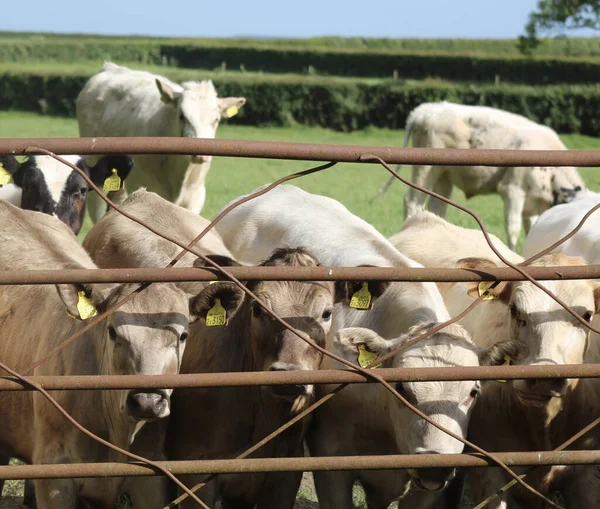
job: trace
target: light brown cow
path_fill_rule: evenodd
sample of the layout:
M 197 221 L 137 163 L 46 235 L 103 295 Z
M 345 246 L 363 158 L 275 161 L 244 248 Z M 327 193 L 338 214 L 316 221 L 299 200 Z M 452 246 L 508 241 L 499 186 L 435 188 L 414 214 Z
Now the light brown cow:
M 511 383 L 489 382 L 485 384 L 483 397 L 474 412 L 469 434 L 477 444 L 492 451 L 535 450 L 549 450 L 558 446 L 577 430 L 587 425 L 597 416 L 600 397 L 600 382 L 594 379 L 583 380 L 555 378 L 539 380 L 515 380 Z M 518 340 L 526 346 L 528 353 L 512 361 L 519 364 L 538 365 L 583 364 L 589 344 L 588 330 L 551 298 L 528 282 L 504 282 L 491 291 L 494 300 L 484 301 L 459 322 L 471 333 L 476 344 L 488 346 L 509 338 Z M 429 212 L 420 212 L 408 218 L 401 230 L 389 240 L 404 253 L 427 267 L 457 267 L 482 268 L 502 265 L 486 243 L 480 231 L 455 226 Z M 600 310 L 600 284 L 587 280 L 567 280 L 563 281 L 546 281 L 541 283 L 590 322 Z M 557 467 L 538 470 L 540 477 L 531 479 L 543 492 L 554 486 L 564 488 L 565 496 L 570 496 L 570 507 L 590 507 L 587 496 L 600 498 L 600 491 L 588 488 L 582 492 L 577 487 L 583 477 L 594 480 L 594 474 L 588 469 L 579 477 L 570 477 L 568 482 L 558 474 L 573 470 Z M 454 316 L 471 304 L 478 294 L 478 283 L 443 283 L 438 285 L 450 312 Z M 478 499 L 485 498 L 510 479 L 495 469 L 483 469 L 472 476 L 473 495 Z M 542 256 L 533 266 L 584 265 L 584 260 L 560 254 Z M 494 245 L 513 263 L 520 263 L 524 259 L 511 251 L 494 237 Z M 494 501 L 489 508 L 500 508 L 520 492 L 513 489 Z M 593 437 L 575 447 L 595 448 L 598 444 L 598 437 Z
M 168 459 L 233 457 L 285 422 L 312 398 L 313 386 L 280 386 L 271 388 L 189 389 L 177 391 L 169 433 Z M 214 296 L 205 303 L 208 310 L 218 297 L 223 306 L 242 301 L 240 311 L 234 315 L 230 313 L 227 327 L 208 327 L 202 325 L 192 328 L 188 354 L 184 357 L 185 372 L 204 372 L 317 369 L 322 356 L 296 336 L 286 331 L 263 311 L 259 305 L 246 298 L 230 283 L 216 283 L 207 287 L 203 295 Z M 323 344 L 331 325 L 333 304 L 358 290 L 361 284 L 339 283 L 254 282 L 248 286 L 275 311 L 318 343 Z M 112 211 L 93 227 L 84 243 L 98 264 L 106 267 L 165 266 L 179 250 L 169 243 L 156 238 L 144 228 L 130 221 L 124 222 Z M 224 508 L 234 504 L 238 507 L 252 507 L 258 502 L 264 507 L 292 507 L 300 480 L 300 474 L 258 474 L 241 476 L 220 476 L 219 485 L 211 486 L 201 494 L 210 503 L 218 496 L 223 499 Z M 182 241 L 189 242 L 206 226 L 205 220 L 151 193 L 137 191 L 124 202 L 123 208 Z M 259 451 L 261 456 L 286 456 L 301 455 L 305 423 L 291 429 L 279 439 Z M 317 266 L 317 260 L 301 250 L 277 250 L 264 265 Z M 156 480 L 147 482 L 133 482 L 127 487 L 130 493 L 145 493 L 150 507 L 162 507 L 157 500 L 163 501 L 165 487 Z M 226 256 L 227 252 L 216 233 L 212 242 L 207 235 L 198 246 L 201 251 L 218 253 L 212 257 L 220 264 L 238 264 Z M 142 431 L 154 430 L 153 440 L 161 440 L 157 426 L 151 426 Z M 374 283 L 372 290 L 374 298 L 385 289 L 385 284 L 378 291 Z M 212 409 L 208 419 L 202 408 Z M 183 259 L 189 264 L 194 257 L 188 256 Z M 195 264 L 203 266 L 199 259 Z
M 206 299 L 201 296 L 190 298 L 171 283 L 151 286 L 33 371 L 34 375 L 154 374 L 178 373 L 190 324 L 197 316 L 195 307 Z M 33 286 L 1 286 L 0 294 L 0 359 L 14 370 L 23 371 L 86 325 L 78 308 L 82 294 L 101 312 L 131 293 L 137 285 L 60 284 Z M 122 461 L 126 459 L 88 438 L 69 423 L 43 396 L 30 392 L 1 392 L 0 397 L 0 454 L 35 463 Z M 68 227 L 54 217 L 21 209 L 0 200 L 0 270 L 23 270 L 97 268 Z M 72 391 L 57 392 L 53 396 L 77 421 L 94 433 L 127 450 L 135 434 L 146 421 L 169 416 L 171 389 L 158 390 Z M 74 509 L 83 500 L 107 509 L 116 501 L 123 479 L 42 480 L 35 481 L 38 509 Z

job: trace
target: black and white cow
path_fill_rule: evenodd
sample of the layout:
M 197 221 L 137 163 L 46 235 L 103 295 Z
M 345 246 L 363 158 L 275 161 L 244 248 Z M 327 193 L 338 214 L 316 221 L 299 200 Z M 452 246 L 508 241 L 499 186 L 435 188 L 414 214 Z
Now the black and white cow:
M 1 156 L 0 163 L 5 170 L 12 175 L 14 182 L 0 186 L 0 198 L 24 209 L 36 211 L 55 216 L 70 227 L 75 234 L 79 233 L 83 223 L 89 186 L 82 176 L 68 166 L 49 156 L 32 156 L 20 164 L 13 156 Z M 116 169 L 119 177 L 123 180 L 129 175 L 134 163 L 130 156 L 118 155 L 103 156 L 95 166 L 88 166 L 81 156 L 61 156 L 84 171 L 98 187 L 102 188 L 106 179 L 112 175 L 112 170 Z

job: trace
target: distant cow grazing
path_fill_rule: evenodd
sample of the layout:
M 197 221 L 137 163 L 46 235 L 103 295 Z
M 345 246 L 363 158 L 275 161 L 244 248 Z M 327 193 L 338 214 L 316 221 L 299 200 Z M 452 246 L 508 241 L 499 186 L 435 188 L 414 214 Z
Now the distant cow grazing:
M 504 384 L 493 381 L 485 382 L 482 398 L 473 413 L 469 434 L 472 441 L 488 451 L 553 450 L 596 418 L 599 410 L 600 379 L 582 379 L 548 378 L 543 379 L 518 379 Z M 517 341 L 525 347 L 519 356 L 510 358 L 510 363 L 524 365 L 560 365 L 599 361 L 588 357 L 595 348 L 590 347 L 588 329 L 574 318 L 560 305 L 528 281 L 501 282 L 488 293 L 492 298 L 481 303 L 459 322 L 469 331 L 478 346 L 489 347 L 508 339 Z M 456 226 L 429 212 L 421 211 L 408 219 L 399 232 L 390 239 L 392 244 L 427 267 L 457 267 L 481 269 L 503 265 L 489 247 L 480 231 Z M 551 489 L 560 489 L 568 500 L 567 507 L 593 507 L 600 498 L 600 479 L 595 478 L 596 466 L 573 475 L 574 470 L 561 467 L 537 467 L 537 474 L 526 477 L 536 488 L 546 493 Z M 600 284 L 587 280 L 557 280 L 540 282 L 589 322 L 600 312 Z M 482 502 L 511 479 L 498 468 L 473 469 L 469 474 L 474 502 Z M 455 317 L 479 296 L 478 283 L 438 283 L 439 288 L 451 314 Z M 493 508 L 505 508 L 507 503 L 515 499 L 529 508 L 533 502 L 531 494 L 514 487 L 489 504 Z M 582 259 L 559 254 L 549 254 L 531 264 L 537 266 L 585 265 Z M 524 260 L 492 235 L 492 242 L 505 258 L 516 265 Z M 600 434 L 596 430 L 571 447 L 575 449 L 593 449 L 600 443 Z M 517 473 L 523 473 L 527 468 L 517 468 Z
M 191 297 L 171 283 L 157 283 L 144 290 L 77 340 L 34 369 L 32 375 L 82 375 L 175 374 L 179 372 L 190 323 L 202 315 L 200 303 L 207 301 L 203 294 Z M 0 291 L 0 359 L 18 372 L 23 372 L 67 338 L 86 326 L 86 320 L 91 314 L 90 305 L 101 313 L 136 289 L 138 285 L 72 284 L 30 286 L 1 286 Z M 1 458 L 16 457 L 33 464 L 124 461 L 124 457 L 89 439 L 73 426 L 42 396 L 33 392 L 1 392 L 0 397 L 0 420 L 2 427 L 0 450 Z M 20 209 L 0 199 L 0 270 L 92 269 L 97 267 L 68 228 L 54 217 Z M 87 391 L 60 391 L 52 394 L 69 414 L 89 430 L 126 450 L 144 422 L 168 416 L 171 410 L 171 388 L 145 390 Z M 124 478 L 98 479 L 48 479 L 35 481 L 38 509 L 74 509 L 87 502 L 96 507 L 111 507 L 120 492 Z
M 233 116 L 245 103 L 245 97 L 219 98 L 211 80 L 191 81 L 178 84 L 170 81 L 164 77 L 147 72 L 134 70 L 111 63 L 105 63 L 100 72 L 90 78 L 77 98 L 76 113 L 81 137 L 110 136 L 138 136 L 214 138 L 221 118 Z M 161 155 L 135 155 L 136 168 L 129 179 L 127 188 L 134 190 L 142 185 L 169 200 L 197 214 L 201 212 L 206 196 L 205 179 L 210 167 L 211 156 Z M 94 197 L 90 204 L 90 216 L 95 223 L 106 211 L 106 206 Z M 123 190 L 121 200 L 127 194 Z
M 539 215 L 553 205 L 570 201 L 579 193 L 585 191 L 585 184 L 574 167 L 500 167 L 478 166 L 459 167 L 424 165 L 413 165 L 412 182 L 449 198 L 454 186 L 463 190 L 467 198 L 483 194 L 499 193 L 504 202 L 506 232 L 510 249 L 515 249 L 524 219 L 526 233 Z M 522 116 L 489 107 L 460 105 L 446 102 L 421 104 L 410 113 L 407 120 L 404 146 L 408 145 L 411 135 L 414 147 L 472 149 L 557 150 L 567 150 L 556 133 L 548 127 L 540 125 Z M 405 196 L 405 219 L 423 206 L 429 196 L 410 188 Z M 431 197 L 428 210 L 444 218 L 447 204 Z M 385 191 L 393 182 L 393 176 L 380 192 Z
M 69 226 L 75 234 L 79 233 L 84 220 L 86 204 L 91 188 L 81 175 L 68 166 L 49 156 L 31 156 L 21 164 L 12 156 L 2 156 L 0 160 L 2 167 L 11 174 L 14 182 L 0 186 L 0 198 L 24 209 L 53 215 Z M 113 168 L 121 180 L 126 180 L 133 166 L 133 161 L 129 156 L 114 155 L 101 157 L 95 166 L 90 166 L 79 156 L 61 156 L 65 159 L 85 172 L 101 190 L 107 178 L 113 176 Z

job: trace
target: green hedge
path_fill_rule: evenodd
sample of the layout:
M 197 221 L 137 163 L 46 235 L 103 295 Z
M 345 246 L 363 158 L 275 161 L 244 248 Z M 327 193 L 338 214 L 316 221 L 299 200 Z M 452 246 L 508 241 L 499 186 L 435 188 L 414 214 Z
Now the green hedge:
M 251 38 L 247 37 L 225 38 L 170 38 L 142 36 L 121 36 L 78 34 L 15 32 L 0 31 L 0 41 L 41 43 L 46 42 L 74 42 L 95 44 L 114 41 L 123 44 L 142 42 L 151 42 L 165 44 L 186 44 L 216 46 L 283 46 L 309 49 L 322 48 L 333 48 L 363 50 L 388 50 L 392 51 L 464 53 L 520 56 L 516 39 L 469 39 L 465 38 L 445 39 L 409 39 L 329 36 L 306 38 Z M 536 50 L 536 54 L 541 56 L 570 57 L 587 57 L 600 56 L 600 38 L 573 38 L 559 37 L 557 38 L 543 38 L 541 46 Z
M 119 62 L 137 62 L 150 65 L 164 65 L 213 70 L 225 63 L 228 69 L 277 73 L 308 73 L 322 75 L 365 77 L 392 77 L 395 72 L 400 79 L 424 79 L 429 77 L 461 82 L 503 82 L 534 85 L 543 84 L 590 84 L 600 82 L 600 67 L 598 59 L 539 57 L 528 59 L 515 56 L 380 50 L 338 48 L 328 49 L 291 46 L 225 42 L 219 44 L 209 43 L 189 44 L 140 40 L 123 41 L 115 40 L 75 41 L 22 42 L 0 41 L 0 62 L 55 61 L 67 63 L 108 60 Z
M 301 77 L 272 80 L 268 76 L 241 80 L 224 76 L 214 80 L 220 96 L 241 95 L 247 97 L 247 104 L 231 122 L 253 126 L 316 125 L 337 130 L 348 131 L 369 127 L 402 128 L 410 111 L 423 102 L 446 100 L 469 104 L 482 104 L 522 114 L 536 121 L 550 126 L 563 133 L 579 133 L 595 136 L 600 136 L 600 86 L 559 86 L 543 87 L 476 85 L 453 86 L 446 84 L 397 85 L 390 81 L 374 84 L 359 80 L 314 79 L 307 83 Z M 74 100 L 89 76 L 70 75 L 61 76 L 7 73 L 0 75 L 0 109 L 24 110 L 57 115 L 74 116 Z

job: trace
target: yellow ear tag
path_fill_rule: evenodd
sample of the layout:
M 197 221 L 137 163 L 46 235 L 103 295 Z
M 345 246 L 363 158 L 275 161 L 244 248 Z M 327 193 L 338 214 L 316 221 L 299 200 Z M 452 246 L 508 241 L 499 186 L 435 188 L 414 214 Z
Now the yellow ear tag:
M 488 288 L 495 282 L 480 282 L 478 286 L 478 294 L 480 297 L 483 295 L 482 301 L 494 300 L 498 298 L 493 294 L 489 292 L 488 293 Z
M 112 175 L 107 178 L 104 182 L 103 187 L 103 191 L 108 192 L 115 191 L 119 191 L 121 188 L 121 184 L 122 182 L 120 177 L 119 177 L 117 169 L 112 168 Z
M 215 305 L 207 312 L 206 321 L 206 326 L 226 326 L 228 322 L 227 318 L 226 311 L 221 304 L 220 299 L 215 299 Z
M 358 358 L 358 362 L 361 368 L 365 368 L 366 367 L 377 359 L 377 354 L 374 353 L 367 350 L 364 344 L 360 344 L 358 347 L 359 353 Z M 375 369 L 380 366 L 376 366 Z
M 502 365 L 506 366 L 510 365 L 511 361 L 511 359 L 509 355 L 507 353 L 504 357 L 504 361 L 505 361 Z M 497 380 L 498 382 L 505 383 L 508 381 L 506 380 Z
M 0 186 L 7 184 L 15 183 L 14 182 L 14 180 L 12 176 L 4 167 L 2 163 L 0 163 Z
M 237 105 L 231 105 L 226 111 L 227 118 L 230 118 L 236 115 L 239 111 Z
M 77 308 L 81 319 L 85 320 L 98 314 L 98 312 L 91 300 L 86 296 L 84 291 L 78 291 L 78 299 Z
M 356 309 L 363 310 L 368 310 L 372 309 L 371 300 L 372 302 L 372 297 L 368 289 L 368 283 L 363 281 L 361 289 L 354 293 L 350 301 L 349 306 Z

